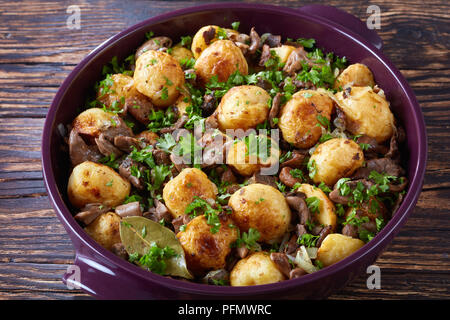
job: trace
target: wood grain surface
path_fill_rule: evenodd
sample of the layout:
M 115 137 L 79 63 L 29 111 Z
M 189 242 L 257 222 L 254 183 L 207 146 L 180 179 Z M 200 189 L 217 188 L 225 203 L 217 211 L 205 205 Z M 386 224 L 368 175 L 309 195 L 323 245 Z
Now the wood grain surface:
M 74 251 L 68 236 L 51 208 L 42 179 L 40 156 L 41 132 L 49 105 L 62 81 L 81 59 L 95 47 L 114 34 L 146 18 L 176 9 L 203 3 L 187 1 L 85 1 L 81 0 L 61 1 L 0 1 L 0 299 L 90 299 L 83 291 L 67 289 L 60 279 L 69 264 L 73 263 Z M 385 44 L 384 52 L 402 72 L 414 90 L 425 116 L 429 145 L 427 172 L 421 196 L 411 217 L 376 263 L 381 269 L 381 289 L 369 290 L 366 285 L 366 274 L 331 297 L 333 299 L 450 299 L 449 231 L 450 159 L 450 6 L 447 0 L 383 0 L 377 1 L 333 0 L 326 3 L 347 11 L 365 21 L 368 16 L 366 10 L 369 5 L 376 4 L 381 8 L 381 28 L 378 32 Z M 66 26 L 68 5 L 79 5 L 81 9 L 81 30 L 69 30 Z M 267 3 L 293 7 L 318 2 L 308 1 L 271 0 Z

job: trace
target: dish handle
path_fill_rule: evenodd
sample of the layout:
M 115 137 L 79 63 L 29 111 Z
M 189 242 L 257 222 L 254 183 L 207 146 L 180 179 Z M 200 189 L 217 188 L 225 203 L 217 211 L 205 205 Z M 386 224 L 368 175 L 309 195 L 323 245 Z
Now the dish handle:
M 344 11 L 332 6 L 324 5 L 312 5 L 307 5 L 298 9 L 301 11 L 308 14 L 317 16 L 327 20 L 338 24 L 354 32 L 361 36 L 368 41 L 379 50 L 382 50 L 383 46 L 383 41 L 374 30 L 369 29 L 365 23 L 358 18 Z

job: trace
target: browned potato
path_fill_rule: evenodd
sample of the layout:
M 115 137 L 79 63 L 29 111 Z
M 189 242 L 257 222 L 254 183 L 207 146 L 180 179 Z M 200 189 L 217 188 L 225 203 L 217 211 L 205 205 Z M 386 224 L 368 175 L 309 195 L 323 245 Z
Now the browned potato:
M 193 54 L 195 59 L 199 59 L 198 58 L 205 49 L 212 43 L 218 40 L 220 36 L 217 31 L 218 31 L 220 27 L 213 25 L 208 25 L 210 26 L 205 26 L 198 30 L 196 34 L 194 36 L 192 40 L 191 50 Z M 205 40 L 203 33 L 208 30 L 211 28 L 215 29 L 215 33 L 211 40 L 209 44 L 206 43 Z M 240 33 L 232 29 L 221 28 L 223 31 L 227 36 L 227 37 L 232 34 L 238 35 Z
M 74 168 L 69 178 L 67 191 L 70 202 L 77 208 L 83 208 L 86 204 L 95 203 L 101 203 L 105 205 L 113 207 L 122 204 L 125 198 L 129 195 L 131 187 L 129 182 L 120 176 L 118 173 L 108 166 L 89 161 L 85 161 Z
M 318 146 L 310 158 L 310 163 L 314 162 L 314 166 L 316 167 L 316 172 L 312 179 L 316 183 L 323 182 L 330 186 L 334 185 L 340 178 L 347 177 L 353 174 L 357 169 L 363 165 L 364 159 L 364 155 L 359 145 L 351 139 L 339 138 L 334 138 L 323 143 Z
M 134 74 L 134 80 L 136 89 L 141 93 L 148 97 L 155 106 L 160 107 L 165 107 L 169 106 L 175 102 L 179 95 L 179 87 L 183 86 L 185 79 L 184 73 L 177 60 L 167 53 L 159 51 L 149 50 L 142 54 L 136 61 L 136 66 Z
M 309 184 L 301 184 L 299 188 L 296 191 L 304 193 L 308 199 L 309 198 L 316 197 L 320 202 L 318 208 L 320 212 L 313 213 L 312 216 L 313 221 L 317 222 L 319 225 L 322 224 L 326 226 L 331 226 L 333 231 L 336 229 L 337 221 L 336 209 L 333 203 L 324 192 L 320 189 L 316 187 Z
M 226 263 L 226 258 L 231 250 L 231 244 L 237 240 L 238 234 L 236 227 L 230 227 L 233 223 L 232 219 L 226 216 L 221 220 L 221 226 L 217 233 L 211 233 L 211 226 L 207 224 L 206 216 L 202 215 L 196 217 L 187 224 L 185 230 L 178 233 L 177 236 L 184 250 L 189 270 L 196 274 L 201 274 L 206 271 L 213 269 L 214 270 L 224 268 Z
M 78 115 L 75 119 L 72 124 L 73 129 L 83 136 L 88 136 L 94 138 L 99 136 L 101 132 L 107 128 L 111 127 L 112 123 L 118 123 L 121 121 L 119 116 L 115 114 L 110 112 L 106 112 L 99 108 L 91 108 L 84 111 Z
M 83 229 L 98 243 L 103 247 L 110 250 L 114 244 L 122 242 L 121 241 L 119 229 L 120 229 L 120 223 L 121 219 L 120 216 L 112 212 L 108 212 L 100 215 L 94 221 Z
M 176 217 L 185 214 L 186 207 L 193 201 L 195 196 L 197 196 L 203 199 L 211 199 L 215 200 L 218 192 L 217 186 L 212 182 L 210 181 L 205 173 L 199 169 L 195 168 L 186 168 L 181 171 L 180 174 L 171 180 L 164 186 L 163 193 L 163 198 L 166 205 L 173 217 Z
M 228 204 L 233 210 L 232 217 L 236 224 L 242 232 L 246 232 L 251 228 L 256 229 L 260 232 L 260 237 L 259 241 L 266 242 L 270 242 L 278 239 L 286 232 L 291 219 L 291 211 L 282 193 L 273 187 L 263 184 L 256 183 L 245 186 L 234 193 L 230 198 Z
M 235 171 L 241 175 L 246 176 L 250 176 L 263 167 L 268 167 L 276 165 L 279 160 L 280 153 L 278 145 L 273 139 L 270 139 L 270 148 L 267 154 L 261 153 L 268 156 L 266 159 L 261 158 L 258 154 L 249 152 L 247 144 L 243 140 L 239 140 L 232 144 L 231 143 L 226 156 L 226 164 L 230 165 L 233 169 Z M 259 141 L 261 148 L 265 142 L 266 143 L 265 147 L 269 149 L 267 145 L 267 136 L 259 135 L 253 140 L 256 145 Z
M 282 281 L 286 279 L 277 267 L 275 263 L 270 259 L 270 255 L 266 252 L 257 252 L 237 262 L 230 274 L 230 282 L 231 286 L 243 286 L 260 285 L 274 283 Z
M 317 254 L 317 258 L 325 267 L 333 264 L 344 259 L 361 248 L 365 244 L 362 240 L 354 238 L 337 233 L 333 233 L 328 235 L 323 241 L 319 249 Z
M 143 131 L 136 136 L 136 139 L 141 140 L 147 144 L 148 145 L 152 145 L 156 143 L 159 138 L 158 134 L 148 130 L 144 130 L 146 131 Z
M 209 81 L 213 76 L 217 76 L 219 82 L 226 82 L 232 73 L 233 74 L 237 69 L 242 75 L 248 75 L 248 67 L 247 62 L 240 49 L 230 40 L 218 40 L 214 42 L 203 51 L 196 61 L 194 68 L 196 72 L 198 82 L 203 85 L 209 82 Z
M 269 49 L 272 50 L 273 50 L 280 59 L 280 63 L 286 63 L 290 54 L 292 53 L 292 51 L 296 49 L 295 47 L 288 45 L 281 45 L 280 47 L 276 47 Z
M 139 93 L 134 87 L 134 83 L 133 78 L 127 75 L 121 74 L 114 74 L 110 76 L 111 86 L 100 86 L 97 95 L 97 100 L 104 104 L 109 108 L 115 103 L 121 107 L 123 107 L 124 102 L 128 97 Z
M 333 107 L 333 101 L 326 94 L 311 90 L 301 90 L 292 96 L 292 97 L 281 109 L 278 125 L 282 132 L 284 139 L 288 142 L 299 148 L 310 148 L 317 142 L 322 134 L 322 129 L 318 126 L 320 117 L 330 120 Z
M 222 98 L 217 110 L 217 117 L 220 129 L 223 131 L 227 129 L 240 129 L 245 130 L 253 128 L 267 120 L 271 98 L 267 91 L 257 86 L 249 85 L 243 85 L 231 88 Z
M 194 57 L 191 51 L 191 50 L 188 49 L 180 45 L 175 45 L 177 46 L 172 47 L 170 54 L 181 64 L 182 61 L 186 61 Z
M 370 70 L 368 67 L 360 63 L 356 63 L 349 66 L 336 78 L 334 86 L 335 89 L 343 88 L 349 86 L 354 86 L 363 87 L 368 86 L 373 87 L 375 84 L 372 72 Z
M 394 117 L 390 109 L 389 104 L 383 96 L 374 92 L 371 87 L 350 87 L 349 91 L 338 92 L 335 96 L 340 107 L 343 111 L 350 124 L 346 127 L 353 135 L 364 134 L 376 139 L 379 144 L 391 138 L 394 131 Z

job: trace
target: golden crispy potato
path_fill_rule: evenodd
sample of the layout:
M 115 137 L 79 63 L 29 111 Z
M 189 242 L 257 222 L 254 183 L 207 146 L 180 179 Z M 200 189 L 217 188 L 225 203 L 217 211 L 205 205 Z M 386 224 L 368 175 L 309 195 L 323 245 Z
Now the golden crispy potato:
M 184 61 L 186 61 L 194 57 L 191 51 L 188 49 L 180 45 L 177 45 L 173 47 L 170 53 L 170 55 L 174 57 L 180 64 Z
M 129 195 L 131 187 L 129 182 L 120 176 L 118 173 L 108 166 L 89 161 L 85 161 L 74 168 L 69 178 L 67 191 L 70 202 L 77 208 L 81 208 L 90 203 L 101 203 L 105 205 L 113 207 L 122 204 L 125 198 Z
M 211 233 L 211 226 L 207 224 L 206 216 L 202 215 L 196 217 L 187 224 L 185 230 L 178 233 L 177 236 L 184 250 L 189 270 L 196 274 L 201 274 L 206 271 L 213 269 L 214 270 L 224 268 L 226 263 L 226 258 L 231 250 L 231 244 L 237 240 L 238 234 L 236 227 L 230 227 L 230 225 L 234 225 L 232 219 L 226 216 L 221 219 L 221 228 L 215 233 Z
M 91 108 L 84 111 L 77 116 L 72 123 L 73 130 L 76 130 L 79 134 L 93 138 L 98 137 L 102 131 L 112 126 L 112 123 L 118 123 L 121 121 L 118 115 L 110 112 L 106 112 L 99 108 Z
M 290 54 L 292 53 L 292 51 L 296 49 L 295 47 L 288 45 L 283 45 L 279 47 L 270 48 L 272 49 L 269 49 L 275 51 L 276 55 L 280 58 L 280 62 L 282 63 L 286 63 Z
M 230 40 L 218 40 L 214 42 L 203 51 L 196 61 L 194 68 L 196 72 L 198 82 L 203 85 L 209 82 L 209 81 L 213 76 L 217 76 L 219 82 L 223 82 L 227 81 L 231 74 L 238 70 L 243 75 L 248 75 L 248 67 L 247 62 L 240 49 Z
M 267 91 L 257 86 L 249 85 L 244 85 L 231 88 L 222 98 L 217 110 L 217 119 L 219 124 L 219 128 L 223 131 L 227 129 L 240 129 L 245 130 L 256 127 L 259 124 L 263 123 L 268 117 L 271 98 Z
M 186 207 L 193 201 L 195 196 L 205 199 L 215 199 L 218 192 L 217 186 L 212 182 L 210 181 L 205 173 L 199 169 L 195 168 L 185 168 L 174 178 L 166 184 L 163 190 L 163 198 L 166 205 L 173 217 L 176 217 L 185 214 Z
M 333 203 L 324 192 L 320 189 L 316 187 L 309 184 L 301 184 L 299 188 L 296 191 L 304 193 L 308 199 L 309 198 L 316 197 L 320 202 L 318 208 L 318 212 L 312 212 L 311 216 L 314 222 L 318 223 L 319 225 L 323 224 L 325 226 L 331 226 L 333 231 L 336 229 L 337 221 L 336 209 Z
M 354 86 L 363 87 L 368 86 L 372 87 L 375 85 L 374 78 L 372 73 L 368 67 L 360 63 L 356 63 L 349 66 L 336 78 L 334 86 L 335 89 L 341 89 L 348 86 Z
M 260 285 L 274 283 L 282 281 L 286 279 L 274 262 L 270 259 L 270 255 L 266 252 L 257 252 L 237 262 L 230 274 L 230 286 L 243 286 Z
M 187 107 L 192 105 L 191 101 L 188 95 L 184 94 L 184 90 L 180 95 L 176 101 L 174 105 L 177 109 L 178 113 L 178 116 L 181 117 L 182 115 L 187 113 L 186 110 Z
M 267 136 L 261 135 L 252 135 L 254 138 L 249 137 L 248 144 L 242 139 L 236 141 L 230 145 L 226 155 L 226 164 L 230 165 L 238 174 L 245 176 L 251 176 L 257 171 L 264 167 L 267 168 L 278 164 L 279 160 L 280 152 L 278 144 L 274 140 L 270 138 L 270 146 L 268 146 Z M 259 154 L 256 152 L 249 152 L 249 147 L 257 151 L 256 146 L 259 146 Z M 262 152 L 262 148 L 266 148 L 267 152 Z
M 232 29 L 221 28 L 218 26 L 212 25 L 208 25 L 210 26 L 205 26 L 198 30 L 194 36 L 192 40 L 191 50 L 193 54 L 195 59 L 198 59 L 202 52 L 204 50 L 212 43 L 220 39 L 219 37 L 223 38 L 223 34 L 221 35 L 218 31 L 219 29 L 228 36 L 231 34 L 239 35 L 239 32 Z M 205 39 L 203 35 L 204 32 L 209 30 L 211 28 L 215 28 L 215 35 L 211 40 L 209 44 L 206 44 Z
M 111 212 L 107 212 L 102 214 L 98 217 L 90 224 L 83 229 L 98 243 L 103 247 L 110 250 L 114 244 L 121 242 L 120 234 L 119 230 L 120 226 L 121 217 L 115 213 Z
M 136 66 L 134 74 L 134 80 L 136 89 L 141 93 L 148 97 L 155 106 L 160 107 L 166 107 L 175 102 L 179 95 L 178 87 L 180 87 L 184 84 L 185 78 L 184 73 L 180 65 L 176 59 L 167 53 L 159 51 L 149 50 L 141 55 L 136 61 Z
M 364 155 L 359 145 L 351 139 L 339 138 L 333 138 L 319 145 L 313 153 L 310 159 L 310 164 L 314 161 L 316 169 L 316 173 L 313 177 L 313 182 L 318 183 L 323 182 L 329 186 L 334 185 L 340 178 L 347 177 L 353 174 L 357 169 L 363 165 L 364 159 Z
M 263 184 L 256 183 L 245 186 L 234 193 L 230 198 L 228 204 L 233 210 L 232 217 L 236 224 L 242 232 L 247 232 L 250 228 L 257 229 L 261 235 L 259 241 L 264 242 L 270 242 L 278 239 L 283 236 L 287 229 L 291 219 L 291 211 L 282 193 L 273 187 Z
M 136 139 L 141 140 L 147 144 L 148 145 L 152 145 L 156 143 L 159 138 L 158 134 L 157 134 L 154 132 L 148 130 L 144 130 L 146 131 L 143 131 L 136 136 Z
M 310 148 L 318 141 L 322 134 L 322 129 L 316 124 L 320 124 L 319 120 L 323 117 L 330 120 L 333 107 L 333 100 L 323 93 L 312 90 L 301 90 L 293 95 L 291 99 L 282 107 L 280 114 L 278 125 L 282 132 L 284 139 L 288 142 L 299 148 Z
M 369 87 L 350 87 L 350 92 L 338 92 L 335 96 L 340 107 L 345 114 L 347 119 L 351 124 L 346 126 L 348 131 L 355 135 L 360 134 L 364 134 L 376 139 L 379 144 L 391 138 L 394 131 L 394 117 L 390 109 L 389 104 L 384 97 L 376 93 Z
M 362 240 L 354 238 L 337 233 L 333 233 L 328 235 L 323 241 L 319 249 L 317 254 L 317 258 L 325 267 L 333 264 L 347 257 L 361 248 L 365 244 Z

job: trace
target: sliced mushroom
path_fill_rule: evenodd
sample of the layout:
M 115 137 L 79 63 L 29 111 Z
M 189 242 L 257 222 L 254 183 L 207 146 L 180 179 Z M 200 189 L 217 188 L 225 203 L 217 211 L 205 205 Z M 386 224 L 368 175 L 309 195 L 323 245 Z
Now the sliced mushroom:
M 138 151 L 141 147 L 141 146 L 138 139 L 128 136 L 123 136 L 119 135 L 119 136 L 114 137 L 114 145 L 119 149 L 124 152 L 128 153 L 132 152 L 134 148 L 138 149 Z
M 281 272 L 283 274 L 287 277 L 289 277 L 292 268 L 287 257 L 285 253 L 280 253 L 272 252 L 270 255 L 270 259 L 274 262 L 277 267 Z
M 172 41 L 170 38 L 162 36 L 158 36 L 150 39 L 145 42 L 138 48 L 135 55 L 135 59 L 138 59 L 143 53 L 148 51 L 151 50 L 159 50 L 163 48 L 170 48 L 172 45 Z
M 103 156 L 96 145 L 88 146 L 76 130 L 72 129 L 70 133 L 68 142 L 69 148 L 69 153 L 72 165 L 75 166 L 85 161 L 98 162 Z
M 114 155 L 116 158 L 120 157 L 123 153 L 122 151 L 115 147 L 113 143 L 112 143 L 107 139 L 103 133 L 101 133 L 98 138 L 94 138 L 97 146 L 99 150 L 103 155 L 108 156 Z
M 134 201 L 136 202 L 131 202 L 126 204 L 120 205 L 115 208 L 115 213 L 122 217 L 135 216 L 142 216 L 142 210 L 139 201 Z
M 92 222 L 99 216 L 104 213 L 108 212 L 111 208 L 111 207 L 106 206 L 99 203 L 91 203 L 93 204 L 88 204 L 83 208 L 81 209 L 82 211 L 76 214 L 74 217 L 76 220 L 88 225 Z

